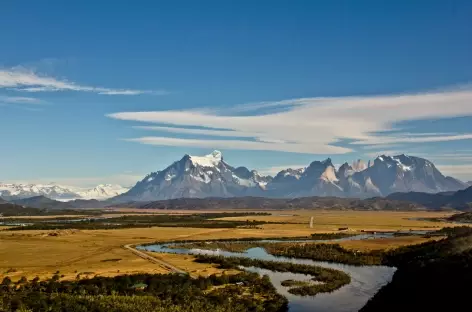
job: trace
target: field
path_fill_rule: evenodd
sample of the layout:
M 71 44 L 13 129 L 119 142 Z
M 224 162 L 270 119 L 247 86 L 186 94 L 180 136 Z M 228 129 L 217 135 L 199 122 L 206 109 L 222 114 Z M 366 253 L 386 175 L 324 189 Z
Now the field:
M 231 238 L 254 237 L 308 236 L 317 232 L 336 232 L 341 226 L 353 231 L 427 229 L 432 230 L 453 224 L 414 220 L 415 218 L 434 217 L 442 217 L 448 213 L 414 212 L 369 212 L 347 211 L 314 211 L 300 210 L 285 212 L 275 212 L 270 216 L 250 216 L 251 219 L 270 221 L 287 222 L 283 224 L 268 224 L 259 229 L 231 229 L 177 228 L 142 228 L 107 230 L 86 230 L 40 231 L 0 231 L 0 278 L 7 276 L 18 280 L 22 275 L 31 278 L 38 276 L 42 278 L 49 277 L 58 271 L 68 279 L 75 279 L 79 273 L 81 277 L 92 276 L 113 276 L 128 273 L 146 272 L 153 273 L 165 273 L 167 269 L 135 255 L 121 246 L 128 244 L 136 244 L 157 241 L 185 239 L 200 240 Z M 165 255 L 157 255 L 162 259 L 194 275 L 206 275 L 219 271 L 210 265 L 193 263 L 191 256 Z M 394 247 L 422 242 L 420 237 L 399 237 L 390 239 L 346 243 L 348 248 L 361 249 L 374 249 Z M 308 225 L 310 216 L 314 216 L 314 225 L 311 230 Z M 234 219 L 247 220 L 243 217 Z

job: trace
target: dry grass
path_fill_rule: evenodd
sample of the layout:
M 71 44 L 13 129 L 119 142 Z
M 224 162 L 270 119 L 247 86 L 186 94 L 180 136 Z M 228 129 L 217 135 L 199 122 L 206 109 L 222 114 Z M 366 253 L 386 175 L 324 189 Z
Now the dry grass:
M 309 228 L 310 217 L 314 216 L 314 227 L 311 232 L 323 232 L 336 231 L 341 227 L 347 227 L 351 230 L 357 231 L 364 230 L 389 231 L 414 229 L 415 230 L 432 230 L 441 228 L 445 226 L 457 226 L 457 224 L 432 222 L 428 221 L 411 220 L 415 218 L 433 218 L 446 217 L 454 214 L 450 212 L 428 212 L 424 211 L 416 212 L 366 211 L 312 210 L 293 210 L 295 211 L 272 212 L 271 216 L 231 217 L 223 218 L 227 220 L 252 220 L 278 222 L 291 223 L 291 229 L 302 229 Z M 278 225 L 265 225 L 264 228 L 269 229 L 277 228 Z M 284 216 L 281 214 L 292 214 L 289 216 Z
M 449 224 L 410 220 L 408 218 L 445 216 L 445 213 L 413 212 L 365 212 L 343 211 L 313 211 L 301 210 L 296 211 L 274 213 L 296 214 L 298 216 L 255 216 L 249 218 L 269 221 L 288 222 L 284 224 L 267 224 L 261 229 L 208 229 L 186 228 L 156 228 L 101 230 L 67 231 L 61 232 L 59 236 L 47 236 L 48 231 L 0 231 L 0 278 L 7 275 L 15 279 L 25 276 L 29 278 L 40 277 L 50 277 L 57 271 L 69 278 L 75 278 L 79 272 L 94 272 L 89 275 L 111 276 L 121 274 L 140 272 L 167 272 L 166 269 L 140 258 L 121 247 L 125 244 L 137 244 L 156 241 L 184 239 L 214 239 L 256 237 L 305 236 L 317 232 L 331 232 L 346 226 L 353 230 L 437 229 Z M 189 271 L 194 275 L 218 273 L 216 269 L 205 264 L 194 264 L 190 256 L 176 255 L 158 255 L 166 261 L 176 266 Z M 355 242 L 345 242 L 347 248 L 364 249 L 392 248 L 401 245 L 421 242 L 418 238 L 398 237 L 390 240 Z M 313 229 L 309 228 L 308 223 L 310 216 L 315 216 L 315 225 Z M 17 272 L 4 273 L 11 268 Z M 110 259 L 122 259 L 118 261 L 103 261 Z M 293 222 L 305 222 L 297 225 Z
M 42 278 L 51 277 L 57 270 L 67 278 L 75 278 L 78 273 L 85 272 L 94 272 L 89 275 L 111 276 L 121 274 L 141 272 L 167 272 L 167 270 L 138 257 L 121 247 L 125 244 L 137 244 L 156 241 L 184 239 L 208 239 L 223 238 L 258 237 L 299 236 L 302 232 L 308 235 L 309 231 L 294 231 L 278 229 L 273 230 L 229 229 L 164 228 L 154 227 L 156 228 L 105 230 L 61 231 L 59 236 L 48 236 L 48 233 L 56 231 L 30 231 L 0 232 L 0 276 L 9 276 L 14 280 L 24 276 L 31 278 L 38 276 Z M 11 267 L 17 271 L 5 274 Z M 108 259 L 122 259 L 119 261 L 102 261 Z M 195 270 L 205 270 L 203 267 Z

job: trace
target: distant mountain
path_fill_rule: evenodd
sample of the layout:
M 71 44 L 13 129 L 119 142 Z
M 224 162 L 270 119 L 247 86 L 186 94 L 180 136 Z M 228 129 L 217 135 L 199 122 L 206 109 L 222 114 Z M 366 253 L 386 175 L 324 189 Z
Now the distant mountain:
M 79 196 L 80 199 L 98 199 L 98 200 L 111 198 L 126 192 L 129 190 L 119 185 L 107 184 L 101 184 L 93 188 L 83 191 L 79 191 L 77 192 Z
M 468 185 L 472 186 L 472 181 L 469 181 L 465 183 L 469 184 Z
M 416 203 L 424 206 L 431 209 L 452 208 L 462 210 L 472 210 L 472 187 L 454 192 L 447 192 L 434 194 L 428 193 L 415 192 L 401 193 L 393 193 L 386 197 L 387 199 L 392 200 L 406 201 Z
M 48 196 L 46 197 L 62 200 L 68 200 L 76 198 L 80 195 L 68 188 L 53 184 L 22 184 L 0 183 L 0 196 L 5 199 L 8 200 L 25 198 L 39 196 Z
M 46 209 L 69 209 L 74 208 L 74 206 L 68 202 L 63 202 L 54 200 L 41 195 L 42 196 L 38 196 L 21 199 L 12 200 L 12 204 L 13 203 L 17 205 L 25 206 L 33 208 Z
M 116 196 L 129 190 L 118 185 L 104 184 L 99 185 L 91 189 L 86 189 L 84 190 L 61 186 L 53 183 L 47 184 L 24 184 L 0 183 L 0 196 L 7 200 L 13 200 L 39 196 L 44 196 L 55 200 L 64 201 L 68 201 L 76 199 L 105 199 Z
M 232 197 L 255 196 L 278 198 L 288 198 L 318 196 L 328 196 L 366 198 L 384 196 L 397 192 L 424 192 L 428 193 L 447 192 L 453 192 L 466 188 L 467 184 L 453 178 L 444 176 L 430 161 L 417 157 L 403 155 L 393 156 L 379 156 L 374 161 L 367 164 L 361 160 L 354 161 L 352 164 L 344 163 L 337 171 L 330 158 L 322 161 L 314 161 L 308 166 L 304 168 L 289 168 L 281 171 L 274 177 L 260 175 L 254 170 L 250 170 L 245 167 L 233 167 L 224 161 L 221 152 L 215 151 L 207 156 L 196 156 L 186 155 L 163 170 L 149 174 L 128 191 L 111 199 L 112 203 L 120 203 L 132 201 L 151 201 L 180 198 Z
M 376 187 L 371 189 L 372 192 L 379 192 L 379 194 L 384 196 L 396 192 L 420 192 L 433 193 L 451 191 L 455 191 L 466 188 L 466 184 L 454 178 L 445 176 L 429 161 L 425 159 L 411 156 L 401 155 L 391 157 L 383 155 L 376 158 L 372 166 L 364 170 L 353 175 L 353 180 L 362 185 L 366 185 L 366 181 Z

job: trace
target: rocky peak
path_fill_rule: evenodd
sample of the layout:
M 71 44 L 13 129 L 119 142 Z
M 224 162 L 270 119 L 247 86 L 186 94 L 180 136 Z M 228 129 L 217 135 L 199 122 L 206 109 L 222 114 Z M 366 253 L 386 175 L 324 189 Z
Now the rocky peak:
M 355 171 L 352 166 L 346 162 L 340 166 L 338 170 L 338 174 L 339 178 L 347 178 L 347 177 L 352 175 Z

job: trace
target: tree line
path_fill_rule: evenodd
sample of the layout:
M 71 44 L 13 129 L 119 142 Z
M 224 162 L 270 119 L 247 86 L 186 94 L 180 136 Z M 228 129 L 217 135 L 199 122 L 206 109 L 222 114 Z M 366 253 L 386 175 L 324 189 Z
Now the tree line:
M 228 311 L 281 312 L 287 310 L 287 300 L 277 293 L 267 277 L 260 277 L 255 273 L 243 272 L 235 275 L 214 275 L 194 279 L 187 275 L 171 274 L 144 274 L 126 275 L 114 277 L 97 277 L 90 279 L 80 279 L 73 281 L 60 281 L 57 275 L 48 280 L 42 281 L 37 278 L 29 282 L 23 279 L 13 284 L 9 278 L 4 278 L 0 286 L 0 311 L 49 311 L 53 312 L 86 311 L 104 312 L 139 311 L 159 312 L 164 311 L 178 312 L 185 311 L 193 312 Z
M 287 272 L 304 274 L 312 276 L 314 281 L 321 282 L 320 284 L 300 285 L 289 289 L 290 293 L 302 296 L 313 296 L 319 293 L 331 292 L 338 289 L 343 286 L 350 283 L 351 280 L 349 275 L 341 271 L 317 266 L 291 263 L 292 262 L 280 262 L 246 258 L 217 256 L 197 255 L 195 261 L 201 263 L 211 263 L 218 264 L 221 269 L 237 269 L 241 266 L 246 267 L 255 267 L 270 270 L 276 272 Z

